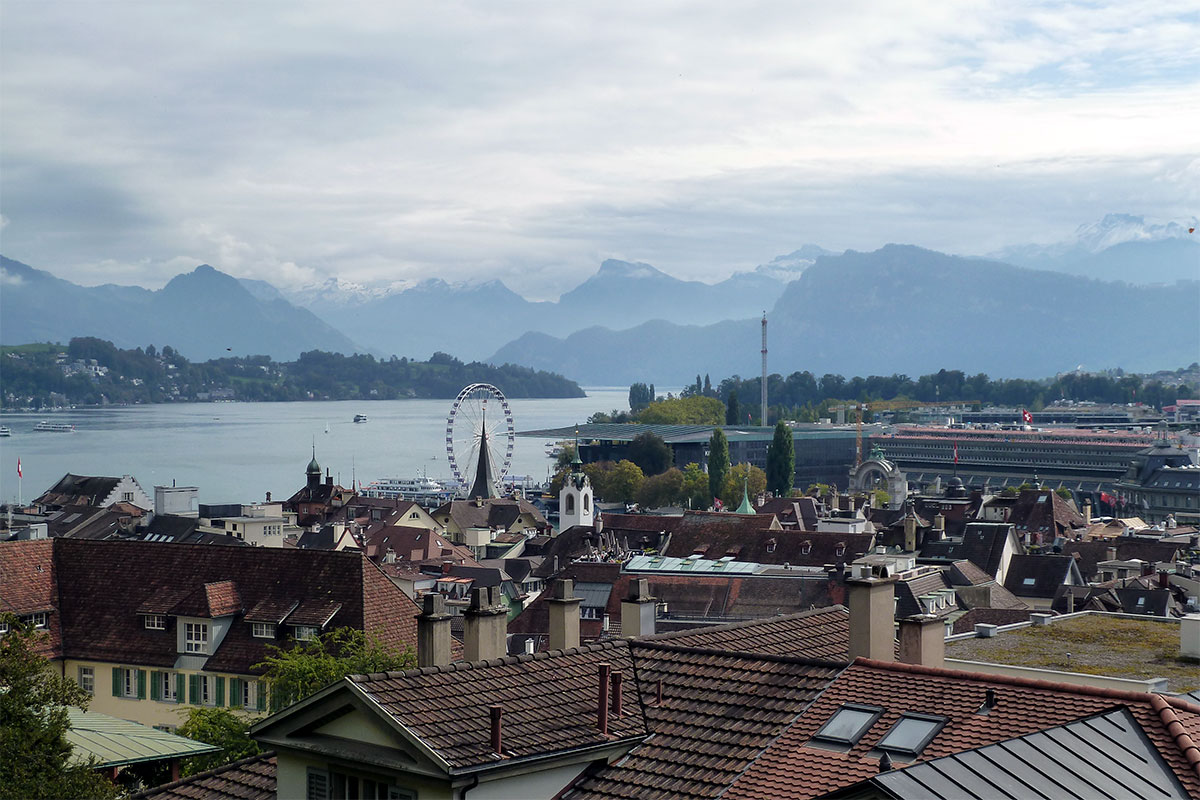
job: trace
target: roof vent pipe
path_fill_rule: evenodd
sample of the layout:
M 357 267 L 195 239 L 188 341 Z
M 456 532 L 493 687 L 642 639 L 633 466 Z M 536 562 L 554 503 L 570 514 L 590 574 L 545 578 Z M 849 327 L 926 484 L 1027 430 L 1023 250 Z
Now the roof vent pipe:
M 599 663 L 599 672 L 598 700 L 597 709 L 597 726 L 599 733 L 603 736 L 608 736 L 609 708 L 609 686 L 611 667 L 610 663 Z
M 498 755 L 502 755 L 502 707 L 499 705 L 490 705 L 490 723 L 491 743 L 492 751 Z

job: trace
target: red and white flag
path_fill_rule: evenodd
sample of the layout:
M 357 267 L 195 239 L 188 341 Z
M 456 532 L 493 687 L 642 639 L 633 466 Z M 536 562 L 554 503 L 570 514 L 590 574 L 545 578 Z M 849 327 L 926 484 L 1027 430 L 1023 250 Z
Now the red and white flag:
M 957 441 L 955 441 L 954 444 L 953 457 L 954 463 L 956 466 L 959 462 L 958 450 Z
M 17 474 L 19 478 L 23 477 L 21 462 L 20 458 L 18 456 L 17 463 Z
M 1024 409 L 1022 411 L 1022 417 L 1023 421 L 1027 424 L 1031 424 L 1033 421 L 1033 416 L 1028 410 Z

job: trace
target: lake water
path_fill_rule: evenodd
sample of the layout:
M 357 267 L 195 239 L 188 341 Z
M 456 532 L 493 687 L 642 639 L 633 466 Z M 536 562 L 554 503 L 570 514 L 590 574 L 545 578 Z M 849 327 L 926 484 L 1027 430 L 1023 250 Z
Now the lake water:
M 274 499 L 285 499 L 303 486 L 314 442 L 317 460 L 341 485 L 350 486 L 353 475 L 364 484 L 380 477 L 412 477 L 425 472 L 436 479 L 450 477 L 445 448 L 445 428 L 452 400 L 399 400 L 275 403 L 203 403 L 83 409 L 49 413 L 0 413 L 0 423 L 12 429 L 12 437 L 0 438 L 0 501 L 18 500 L 17 459 L 21 461 L 23 476 L 19 486 L 25 502 L 41 494 L 67 473 L 114 476 L 132 474 L 152 498 L 154 485 L 198 485 L 201 504 L 261 502 L 269 490 Z M 516 431 L 568 426 L 585 422 L 591 413 L 628 407 L 628 387 L 586 388 L 586 398 L 509 400 Z M 545 452 L 546 440 L 516 437 L 510 473 L 545 480 L 551 462 Z M 34 425 L 42 419 L 75 424 L 75 433 L 33 432 Z M 365 425 L 352 422 L 358 412 L 369 416 Z

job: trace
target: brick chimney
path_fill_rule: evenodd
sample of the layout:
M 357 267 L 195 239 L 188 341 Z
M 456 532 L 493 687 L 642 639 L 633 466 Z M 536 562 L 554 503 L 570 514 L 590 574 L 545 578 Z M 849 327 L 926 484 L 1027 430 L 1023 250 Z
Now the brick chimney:
M 623 637 L 630 638 L 653 635 L 656 625 L 657 599 L 649 595 L 647 578 L 639 578 L 630 581 L 628 597 L 621 602 L 621 631 Z
M 914 513 L 910 513 L 904 517 L 904 550 L 907 552 L 915 552 L 917 548 L 917 520 Z
M 880 578 L 873 575 L 869 565 L 852 565 L 852 576 L 846 580 L 848 606 L 850 615 L 849 626 L 849 659 L 864 657 L 882 661 L 893 661 L 895 644 L 894 623 L 894 586 L 896 579 L 892 577 Z
M 451 660 L 451 615 L 446 612 L 445 597 L 438 593 L 429 593 L 422 597 L 422 611 L 417 617 L 417 647 L 418 667 L 448 665 Z
M 945 637 L 945 626 L 942 620 L 931 615 L 918 615 L 901 620 L 899 624 L 899 658 L 900 662 L 940 668 L 944 665 Z
M 1084 501 L 1082 515 L 1084 519 L 1084 524 L 1089 527 L 1092 523 L 1092 505 L 1090 499 Z
M 561 579 L 555 582 L 552 598 L 547 601 L 549 606 L 549 650 L 576 648 L 580 643 L 580 598 L 573 595 L 573 579 Z
M 476 661 L 502 657 L 507 654 L 506 637 L 507 607 L 500 601 L 500 591 L 498 587 L 472 588 L 469 607 L 464 611 L 464 656 L 467 661 Z

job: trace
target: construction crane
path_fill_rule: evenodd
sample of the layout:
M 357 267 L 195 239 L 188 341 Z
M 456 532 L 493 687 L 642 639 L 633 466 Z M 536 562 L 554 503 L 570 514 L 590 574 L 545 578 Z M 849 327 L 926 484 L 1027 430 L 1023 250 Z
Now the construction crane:
M 894 400 L 892 401 L 872 401 L 865 403 L 847 403 L 831 407 L 832 411 L 842 411 L 853 408 L 856 412 L 856 468 L 863 462 L 862 431 L 863 414 L 864 410 L 875 411 L 884 411 L 935 406 L 979 405 L 979 401 L 971 400 L 947 401 L 914 401 Z

